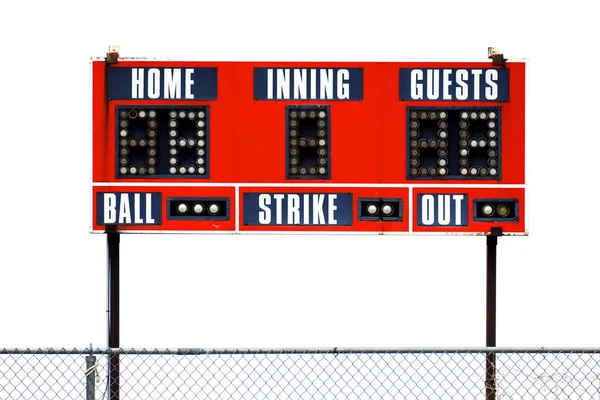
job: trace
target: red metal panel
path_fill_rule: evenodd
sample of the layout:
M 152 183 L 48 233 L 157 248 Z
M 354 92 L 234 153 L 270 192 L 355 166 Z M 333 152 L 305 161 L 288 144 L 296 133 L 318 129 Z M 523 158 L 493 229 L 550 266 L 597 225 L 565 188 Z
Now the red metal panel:
M 156 231 L 167 232 L 195 232 L 199 231 L 218 232 L 235 232 L 236 206 L 235 189 L 231 187 L 207 187 L 167 186 L 146 185 L 148 186 L 93 186 L 93 217 L 92 230 L 102 232 L 106 231 L 106 225 L 98 225 L 98 213 L 102 212 L 99 208 L 97 202 L 97 194 L 110 193 L 162 193 L 161 203 L 159 204 L 161 215 L 160 219 L 161 223 L 156 225 L 115 225 L 120 232 L 147 232 L 151 233 Z M 168 218 L 167 201 L 171 198 L 227 198 L 229 202 L 229 218 L 225 220 L 174 220 Z
M 346 187 L 342 186 L 333 188 L 329 187 L 264 187 L 240 187 L 240 203 L 239 226 L 240 232 L 284 232 L 288 231 L 305 232 L 360 232 L 365 233 L 408 232 L 408 188 Z M 352 193 L 352 226 L 338 226 L 324 225 L 320 226 L 308 225 L 289 226 L 281 225 L 248 226 L 244 224 L 244 197 L 246 193 L 320 193 L 330 193 L 335 194 Z M 358 202 L 361 198 L 367 199 L 382 198 L 395 198 L 402 199 L 401 221 L 367 221 L 359 219 Z
M 142 184 L 168 194 L 220 193 L 221 189 L 197 187 L 203 184 L 230 184 L 227 193 L 234 202 L 234 185 L 242 186 L 240 194 L 270 189 L 271 184 L 287 186 L 278 190 L 289 192 L 307 191 L 306 187 L 294 188 L 295 184 L 314 185 L 313 192 L 339 192 L 338 184 L 358 196 L 384 193 L 404 198 L 404 222 L 386 222 L 375 228 L 376 223 L 356 220 L 352 226 L 340 227 L 297 226 L 293 227 L 269 226 L 248 228 L 240 224 L 239 231 L 352 231 L 358 232 L 373 231 L 452 233 L 463 234 L 485 232 L 494 224 L 472 221 L 466 226 L 457 227 L 417 226 L 415 218 L 409 230 L 408 222 L 409 204 L 416 205 L 416 194 L 462 191 L 472 196 L 480 194 L 519 198 L 521 215 L 518 223 L 500 223 L 507 232 L 526 233 L 524 196 L 525 190 L 525 63 L 509 61 L 506 66 L 510 73 L 510 102 L 476 101 L 401 101 L 399 95 L 399 69 L 404 68 L 491 68 L 491 62 L 229 62 L 153 61 L 130 59 L 109 66 L 101 60 L 92 61 L 93 103 L 93 173 L 94 193 L 105 188 L 96 184 L 115 183 L 111 190 L 132 191 L 131 183 Z M 411 180 L 407 178 L 407 106 L 429 107 L 499 107 L 502 113 L 501 178 L 472 181 L 467 179 Z M 122 106 L 140 107 L 183 106 L 210 106 L 210 177 L 117 178 L 116 149 L 116 108 Z M 209 100 L 107 100 L 106 69 L 123 67 L 149 68 L 154 67 L 213 67 L 218 69 L 218 99 Z M 363 100 L 334 101 L 316 100 L 254 100 L 254 69 L 268 68 L 361 68 L 363 72 Z M 331 179 L 286 180 L 286 121 L 285 109 L 286 105 L 328 105 L 330 109 L 330 145 Z M 163 226 L 148 225 L 134 229 L 146 231 L 179 230 L 183 231 L 212 230 L 209 223 L 170 221 L 163 219 Z M 403 186 L 394 188 L 362 188 L 358 184 Z M 412 203 L 408 201 L 408 187 L 414 187 Z M 457 187 L 445 189 L 435 187 L 440 183 Z M 104 230 L 96 222 L 94 205 L 94 230 Z M 471 183 L 477 184 L 481 189 L 461 187 Z M 235 230 L 233 219 L 224 228 Z M 175 183 L 181 187 L 165 187 L 164 183 Z
M 525 192 L 525 188 L 481 188 L 463 187 L 441 188 L 432 188 L 424 187 L 414 189 L 412 198 L 414 207 L 413 205 L 412 231 L 416 233 L 437 233 L 460 234 L 470 234 L 477 233 L 482 234 L 489 233 L 492 227 L 501 227 L 504 234 L 508 234 L 527 233 L 525 222 L 526 221 Z M 468 214 L 462 216 L 467 225 L 463 226 L 432 226 L 418 225 L 420 206 L 418 199 L 420 194 L 432 194 L 436 195 L 445 194 L 465 194 L 467 197 L 466 201 Z M 519 212 L 518 220 L 514 221 L 497 221 L 489 222 L 475 221 L 473 203 L 475 199 L 497 199 L 495 198 L 505 199 L 509 198 L 518 200 Z

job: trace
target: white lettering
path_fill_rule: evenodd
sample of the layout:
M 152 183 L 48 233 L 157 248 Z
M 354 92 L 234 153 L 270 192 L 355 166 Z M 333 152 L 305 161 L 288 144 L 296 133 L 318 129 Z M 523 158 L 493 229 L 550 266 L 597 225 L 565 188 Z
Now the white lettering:
M 285 196 L 284 194 L 276 194 L 272 197 L 275 199 L 276 217 L 276 224 L 281 226 L 282 222 L 282 203 Z
M 333 99 L 333 69 L 320 69 L 320 99 Z
M 468 71 L 464 69 L 460 69 L 456 71 L 455 81 L 458 86 L 456 89 L 456 93 L 455 95 L 457 100 L 466 100 L 468 97 L 468 84 L 464 81 L 468 79 Z
M 450 76 L 452 72 L 452 70 L 448 69 L 444 69 L 443 72 L 443 95 L 442 95 L 444 100 L 450 100 L 452 99 L 452 95 L 450 93 L 450 87 L 453 83 Z
M 501 71 L 497 69 L 437 69 L 433 68 L 431 69 L 412 69 L 410 72 L 410 98 L 414 100 L 497 100 L 500 96 L 499 92 Z
M 120 197 L 119 212 L 118 223 L 131 223 L 131 212 L 129 200 L 129 196 L 123 193 Z
M 173 69 L 168 68 L 164 70 L 164 98 L 174 98 L 178 99 L 181 98 L 181 69 L 177 68 Z
M 483 71 L 480 69 L 473 69 L 471 72 L 474 78 L 473 81 L 473 99 L 478 100 L 480 99 L 480 77 Z
M 308 194 L 304 194 L 303 197 L 303 205 L 304 203 L 303 212 L 303 224 L 310 224 L 310 220 L 309 216 L 310 212 L 310 208 L 306 205 L 308 205 L 310 201 L 310 195 Z
M 338 198 L 337 194 L 312 193 L 294 194 L 291 193 L 287 194 L 282 193 L 278 194 L 258 194 L 258 224 L 263 225 L 273 224 L 280 225 L 337 225 L 338 223 L 336 216 L 339 207 L 337 203 Z M 148 208 L 150 200 L 147 197 Z M 324 211 L 327 206 L 327 212 Z
M 313 216 L 313 225 L 321 225 L 325 224 L 323 205 L 325 196 L 324 194 L 313 194 L 313 202 L 312 206 Z
M 185 71 L 185 98 L 188 99 L 194 99 L 194 95 L 192 91 L 192 86 L 193 86 L 195 82 L 192 78 L 192 76 L 194 73 L 194 69 L 187 68 Z
M 340 69 L 337 73 L 337 95 L 338 99 L 349 99 L 350 97 L 349 85 L 348 81 L 350 77 L 350 72 L 346 69 Z
M 498 71 L 495 69 L 487 69 L 485 75 L 485 81 L 488 86 L 485 90 L 485 96 L 487 100 L 494 100 L 498 98 L 498 85 L 496 81 L 498 80 Z
M 141 216 L 141 194 L 139 193 L 134 193 L 134 223 L 144 223 L 144 221 Z
M 305 100 L 307 97 L 306 91 L 307 91 L 307 69 L 294 69 L 294 99 L 301 99 Z
M 266 99 L 288 100 L 292 99 L 297 100 L 312 100 L 316 99 L 331 100 L 335 99 L 346 100 L 351 98 L 351 75 L 349 69 L 320 69 L 316 68 L 310 69 L 301 68 L 297 69 L 266 69 Z
M 316 99 L 317 93 L 316 82 L 317 80 L 316 75 L 317 77 L 317 73 L 316 69 L 311 69 L 310 71 L 311 81 L 310 98 L 312 99 Z
M 421 197 L 421 220 L 424 225 L 433 225 L 435 221 L 435 201 L 433 195 L 426 194 Z
M 434 100 L 438 99 L 439 95 L 439 78 L 440 78 L 438 69 L 433 70 L 428 68 L 427 73 L 427 100 Z
M 332 224 L 333 225 L 337 224 L 337 220 L 335 218 L 335 212 L 337 209 L 337 205 L 335 204 L 336 198 L 337 200 L 337 195 L 333 194 L 329 194 L 331 195 L 328 195 L 328 224 Z
M 423 70 L 413 69 L 411 72 L 411 98 L 414 100 L 418 100 L 423 99 L 423 82 L 422 84 L 423 76 Z
M 461 212 L 462 208 L 462 204 L 461 204 L 464 198 L 464 195 L 453 195 L 453 199 L 455 204 L 455 225 L 462 225 L 462 214 Z
M 292 224 L 300 224 L 300 196 L 296 194 L 289 194 L 288 197 L 287 224 L 291 225 Z
M 277 69 L 277 99 L 289 99 L 290 95 L 290 69 Z
M 273 69 L 268 69 L 267 72 L 267 99 L 273 99 L 273 90 L 274 92 L 273 83 Z
M 146 220 L 145 222 L 149 224 L 154 223 L 155 223 L 155 221 L 152 215 L 152 194 L 147 192 L 146 197 Z
M 104 207 L 104 211 L 103 209 L 104 214 L 103 219 L 104 224 L 108 224 L 115 223 L 117 218 L 116 207 L 116 194 L 112 193 L 103 193 Z
M 438 195 L 438 205 L 437 203 L 438 211 L 438 223 L 441 225 L 449 225 L 451 217 L 450 212 L 450 195 Z
M 144 72 L 143 68 L 132 68 L 132 99 L 144 99 Z
M 266 224 L 270 224 L 271 220 L 271 211 L 268 206 L 271 204 L 271 200 L 270 195 L 266 194 L 260 194 L 258 201 L 259 207 L 261 211 L 259 211 L 259 223 L 264 225 Z
M 160 70 L 156 68 L 152 68 L 148 70 L 148 97 L 152 99 L 156 99 L 160 97 Z

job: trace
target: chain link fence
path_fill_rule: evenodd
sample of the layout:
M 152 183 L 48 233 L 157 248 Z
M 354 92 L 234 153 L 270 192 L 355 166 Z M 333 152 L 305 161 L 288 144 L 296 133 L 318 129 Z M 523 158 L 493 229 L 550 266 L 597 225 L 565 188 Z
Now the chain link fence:
M 600 399 L 600 349 L 511 349 L 491 348 L 469 349 L 331 349 L 218 349 L 193 349 L 159 350 L 91 349 L 55 350 L 0 349 L 0 399 L 83 399 L 90 400 L 145 399 L 407 399 Z

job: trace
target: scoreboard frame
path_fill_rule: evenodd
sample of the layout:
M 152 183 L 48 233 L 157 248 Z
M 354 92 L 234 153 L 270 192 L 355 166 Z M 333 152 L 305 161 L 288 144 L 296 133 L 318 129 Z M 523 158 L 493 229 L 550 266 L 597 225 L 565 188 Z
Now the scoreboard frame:
M 504 66 L 494 66 L 491 60 L 383 62 L 306 61 L 264 62 L 167 60 L 122 58 L 111 64 L 106 58 L 90 59 L 92 95 L 92 233 L 118 232 L 125 233 L 333 234 L 486 235 L 499 226 L 505 235 L 529 235 L 526 188 L 525 123 L 526 60 L 508 60 Z M 135 175 L 119 174 L 120 151 L 131 146 L 119 146 L 118 110 L 206 110 L 206 175 L 177 174 Z M 464 111 L 498 110 L 496 160 L 482 156 L 495 138 L 482 133 L 474 139 L 486 146 L 457 147 L 459 128 L 447 133 L 448 151 L 440 153 L 438 147 L 411 147 L 411 110 L 455 112 Z M 306 158 L 314 157 L 316 172 L 321 164 L 327 172 L 300 175 L 292 169 L 297 145 L 291 132 L 290 110 L 326 110 L 326 135 L 318 136 L 318 125 L 304 129 Z M 186 198 L 205 213 L 214 200 L 226 208 L 213 215 L 175 215 L 170 203 Z M 480 154 L 476 173 L 461 176 L 455 162 L 462 162 L 456 151 Z M 439 135 L 438 120 L 423 120 L 427 146 L 443 143 L 445 137 Z M 178 149 L 167 144 L 163 128 L 156 150 L 162 154 Z M 410 173 L 412 163 L 429 163 L 427 169 L 436 175 Z M 441 161 L 454 164 L 454 173 L 444 176 Z M 477 215 L 489 204 L 496 204 L 495 215 Z M 414 161 L 411 155 L 420 151 L 439 154 Z M 497 166 L 497 175 L 491 176 L 487 162 Z M 420 90 L 414 89 L 415 76 L 424 82 Z M 503 207 L 509 208 L 504 218 L 496 216 Z M 257 88 L 256 76 L 268 87 Z M 367 215 L 367 202 L 377 213 Z M 394 214 L 383 214 L 383 205 Z M 411 82 L 401 79 L 412 75 Z M 279 79 L 289 83 L 286 89 Z M 157 161 L 166 164 L 166 156 Z

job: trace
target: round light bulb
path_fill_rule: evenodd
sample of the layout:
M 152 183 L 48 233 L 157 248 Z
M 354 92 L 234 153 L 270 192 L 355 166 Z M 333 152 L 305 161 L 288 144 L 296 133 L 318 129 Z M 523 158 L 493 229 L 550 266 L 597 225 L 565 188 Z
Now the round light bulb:
M 371 215 L 375 215 L 378 211 L 378 206 L 375 204 L 372 203 L 367 206 L 367 213 Z
M 505 217 L 509 214 L 510 210 L 509 206 L 506 204 L 499 204 L 497 208 L 497 212 L 500 217 Z
M 219 213 L 220 209 L 219 205 L 216 203 L 211 203 L 208 208 L 209 213 L 214 215 Z
M 489 217 L 490 216 L 493 214 L 493 207 L 489 204 L 485 204 L 482 208 L 482 212 L 484 215 Z
M 385 215 L 390 215 L 393 213 L 394 209 L 392 205 L 387 203 L 382 206 L 382 213 Z

